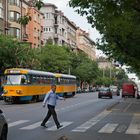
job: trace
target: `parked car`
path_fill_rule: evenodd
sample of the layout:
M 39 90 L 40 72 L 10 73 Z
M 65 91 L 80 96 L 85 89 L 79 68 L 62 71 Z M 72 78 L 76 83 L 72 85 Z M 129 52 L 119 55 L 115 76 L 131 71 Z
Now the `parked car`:
M 100 88 L 99 89 L 98 94 L 98 98 L 105 97 L 113 98 L 112 97 L 112 93 L 109 87 L 102 87 Z
M 2 110 L 0 108 L 0 140 L 7 140 L 8 128 L 8 124 Z
M 77 87 L 77 93 L 81 93 L 82 92 L 80 87 Z
M 136 81 L 136 85 L 135 89 L 137 94 L 135 95 L 137 95 L 137 99 L 140 99 L 140 81 L 138 81 L 137 83 Z
M 123 83 L 122 86 L 122 97 L 129 96 L 133 96 L 131 97 L 135 98 L 135 88 L 133 84 L 129 83 Z
M 111 87 L 110 85 L 111 92 L 112 90 L 113 95 L 115 95 L 119 96 L 120 94 L 120 92 L 117 86 L 113 85 Z

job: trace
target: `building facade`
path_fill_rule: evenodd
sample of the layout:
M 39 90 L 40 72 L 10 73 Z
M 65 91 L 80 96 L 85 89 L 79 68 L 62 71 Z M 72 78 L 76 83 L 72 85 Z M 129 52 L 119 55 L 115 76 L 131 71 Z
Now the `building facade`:
M 77 28 L 76 24 L 72 22 L 68 19 L 67 20 L 67 24 L 68 22 L 67 29 L 67 43 L 69 47 L 70 45 L 70 47 L 73 51 L 77 51 L 76 40 L 76 34 Z
M 52 4 L 48 4 L 50 3 L 46 4 L 41 8 L 41 11 L 44 15 L 44 21 L 43 30 L 44 28 L 43 35 L 43 39 L 46 44 L 47 42 L 47 40 L 51 39 L 53 43 L 54 44 L 63 45 L 67 45 L 67 19 L 61 11 L 58 11 L 56 6 Z
M 0 0 L 0 34 L 7 34 L 9 24 L 8 26 L 8 1 L 6 0 Z
M 105 69 L 109 68 L 109 69 L 113 67 L 113 65 L 109 60 L 104 57 L 100 57 L 97 59 L 98 67 L 101 69 Z
M 83 51 L 84 53 L 88 55 L 88 56 L 91 60 L 95 60 L 96 58 L 95 48 L 95 44 L 93 40 L 90 39 L 89 34 L 82 30 L 83 29 L 78 28 L 77 31 L 76 36 L 77 40 L 76 38 L 77 42 L 77 48 L 79 51 Z
M 8 34 L 19 39 L 21 39 L 21 25 L 18 23 L 17 22 L 18 18 L 21 16 L 21 12 L 22 2 L 19 0 L 9 0 L 8 3 L 8 20 L 10 24 L 8 32 Z
M 26 30 L 27 35 L 28 39 L 27 37 L 27 42 L 31 43 L 31 47 L 34 48 L 38 48 L 42 46 L 40 45 L 43 45 L 41 37 L 42 37 L 42 33 L 43 29 L 42 25 L 43 21 L 43 16 L 44 18 L 43 14 L 39 13 L 41 12 L 39 11 L 35 8 L 33 7 L 29 7 L 28 10 L 29 17 L 30 15 L 32 19 L 31 20 L 27 25 Z

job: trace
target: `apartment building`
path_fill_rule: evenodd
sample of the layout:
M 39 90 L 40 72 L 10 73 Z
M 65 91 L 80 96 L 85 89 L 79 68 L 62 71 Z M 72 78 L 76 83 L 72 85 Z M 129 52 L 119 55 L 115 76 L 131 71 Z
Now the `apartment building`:
M 22 41 L 24 41 L 28 42 L 31 46 L 32 48 L 36 48 L 40 47 L 42 42 L 41 40 L 42 26 L 43 14 L 30 4 L 29 0 L 9 0 L 8 6 L 9 10 L 9 21 L 10 25 L 9 29 L 8 34 L 17 38 Z M 22 25 L 17 22 L 17 20 L 22 16 L 26 16 L 24 15 L 29 15 L 31 17 L 31 21 L 25 26 Z
M 22 3 L 20 0 L 9 0 L 8 3 L 8 20 L 10 24 L 8 32 L 8 34 L 15 37 L 19 39 L 21 39 L 21 25 L 18 23 L 17 22 L 18 18 L 22 15 L 21 14 L 22 9 L 21 11 Z
M 50 4 L 48 3 L 44 5 L 41 9 L 41 11 L 44 15 L 44 21 L 43 30 L 44 28 L 43 35 L 43 39 L 46 44 L 47 42 L 47 40 L 50 39 L 52 40 L 53 44 L 63 45 L 67 45 L 67 19 L 64 15 L 63 12 L 57 10 L 57 8 L 54 4 Z
M 76 38 L 77 42 L 77 49 L 80 51 L 82 51 L 88 55 L 88 56 L 91 60 L 95 60 L 96 58 L 95 48 L 95 44 L 93 40 L 90 39 L 89 34 L 90 33 L 87 33 L 81 29 L 79 27 L 77 30 L 76 36 L 77 40 Z
M 67 27 L 67 41 L 68 47 L 69 45 L 73 52 L 74 50 L 76 52 L 77 51 L 76 40 L 76 34 L 77 28 L 76 24 L 68 19 L 67 20 L 67 24 L 68 22 Z
M 7 34 L 8 28 L 8 14 L 7 16 L 8 12 L 8 1 L 6 0 L 0 0 L 0 34 Z
M 43 46 L 43 41 L 41 37 L 42 37 L 43 27 L 42 27 L 44 15 L 40 13 L 41 12 L 36 9 L 37 8 L 32 7 L 28 7 L 28 13 L 31 17 L 32 18 L 31 21 L 30 20 L 26 28 L 26 33 L 28 37 L 27 40 L 27 42 L 31 43 L 31 47 L 33 48 L 37 48 L 41 47 L 42 44 Z
M 111 60 L 110 62 L 107 58 L 103 57 L 99 57 L 97 60 L 98 66 L 100 69 L 104 69 L 111 68 L 113 67 L 113 63 L 112 65 Z

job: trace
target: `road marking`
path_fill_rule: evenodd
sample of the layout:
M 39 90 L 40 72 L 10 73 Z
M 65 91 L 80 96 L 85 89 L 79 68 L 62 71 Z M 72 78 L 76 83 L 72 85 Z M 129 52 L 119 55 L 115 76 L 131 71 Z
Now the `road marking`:
M 25 127 L 19 128 L 22 130 L 31 130 L 36 128 L 40 126 L 42 121 L 35 123 L 31 125 L 29 125 Z
M 130 124 L 126 132 L 126 134 L 140 134 L 140 116 L 135 114 L 134 115 Z
M 103 128 L 98 131 L 100 133 L 111 133 L 115 130 L 118 125 L 119 124 L 113 123 L 110 123 L 106 124 Z
M 132 103 L 128 104 L 128 106 L 122 111 L 125 112 L 129 109 L 128 108 L 133 104 Z
M 52 126 L 52 127 L 46 129 L 46 130 L 53 131 L 60 130 L 69 125 L 73 123 L 74 122 L 62 122 L 61 124 L 64 126 L 59 129 L 56 128 L 56 126 Z
M 28 122 L 30 121 L 28 120 L 18 120 L 20 121 L 16 121 L 8 124 L 8 126 L 9 128 L 14 126 Z
M 101 120 L 107 116 L 111 111 L 106 111 L 106 110 L 102 112 L 88 121 L 76 128 L 71 131 L 76 132 L 84 132 L 88 130 L 90 128 L 96 124 Z
M 127 127 L 126 125 L 121 124 L 121 126 L 120 124 L 116 130 L 116 132 L 121 133 L 126 131 Z

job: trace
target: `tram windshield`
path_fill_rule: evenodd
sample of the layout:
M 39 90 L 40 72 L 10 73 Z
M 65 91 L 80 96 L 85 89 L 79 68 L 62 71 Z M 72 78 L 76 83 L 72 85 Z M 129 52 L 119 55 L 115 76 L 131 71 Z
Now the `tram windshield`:
M 26 84 L 26 80 L 27 82 L 26 77 L 25 75 L 7 75 L 5 80 L 6 80 L 5 84 L 10 85 L 15 85 Z

